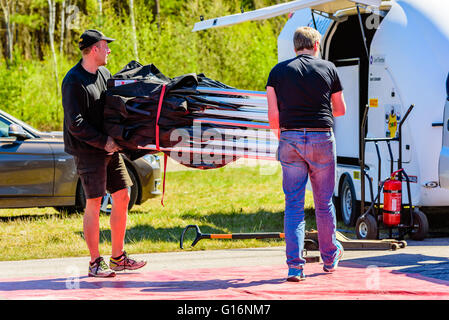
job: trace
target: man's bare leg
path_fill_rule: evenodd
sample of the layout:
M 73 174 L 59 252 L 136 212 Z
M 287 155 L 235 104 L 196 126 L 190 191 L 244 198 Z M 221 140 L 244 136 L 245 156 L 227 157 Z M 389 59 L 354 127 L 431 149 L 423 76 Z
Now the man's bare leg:
M 112 257 L 116 257 L 120 256 L 123 252 L 124 246 L 124 239 L 126 231 L 127 215 L 128 206 L 130 198 L 128 193 L 128 189 L 126 188 L 118 191 L 112 194 L 112 207 L 110 219 L 111 231 L 112 252 L 111 253 Z
M 84 237 L 90 253 L 91 259 L 91 264 L 100 256 L 99 249 L 99 214 L 102 196 L 97 198 L 86 199 L 86 206 L 84 215 L 83 220 L 83 227 Z

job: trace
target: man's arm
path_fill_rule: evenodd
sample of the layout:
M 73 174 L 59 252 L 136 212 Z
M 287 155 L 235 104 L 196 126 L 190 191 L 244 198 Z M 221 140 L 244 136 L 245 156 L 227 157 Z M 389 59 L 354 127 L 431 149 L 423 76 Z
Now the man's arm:
M 64 109 L 64 120 L 68 131 L 78 139 L 87 143 L 99 149 L 105 150 L 108 152 L 113 152 L 118 151 L 118 147 L 113 140 L 113 139 L 100 132 L 86 121 L 83 117 L 80 106 L 83 104 L 87 104 L 87 93 L 79 84 L 73 83 L 63 84 L 62 91 L 62 101 Z
M 337 92 L 336 92 L 331 95 L 332 111 L 334 117 L 342 116 L 345 114 L 346 110 L 346 105 L 344 100 L 343 91 L 339 91 Z
M 274 132 L 275 136 L 279 139 L 280 135 L 279 124 L 279 113 L 277 101 L 277 97 L 275 92 L 274 87 L 268 86 L 266 87 L 267 91 L 268 111 L 268 118 L 271 130 Z

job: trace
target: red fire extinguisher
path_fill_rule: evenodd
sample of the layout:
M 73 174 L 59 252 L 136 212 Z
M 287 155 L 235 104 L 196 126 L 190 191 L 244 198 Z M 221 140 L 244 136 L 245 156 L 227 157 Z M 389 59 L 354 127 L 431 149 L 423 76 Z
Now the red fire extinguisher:
M 400 224 L 401 217 L 402 197 L 402 182 L 396 179 L 396 174 L 402 170 L 398 170 L 391 175 L 391 177 L 386 180 L 384 184 L 384 198 L 383 217 L 383 221 L 384 225 L 389 226 L 395 226 Z

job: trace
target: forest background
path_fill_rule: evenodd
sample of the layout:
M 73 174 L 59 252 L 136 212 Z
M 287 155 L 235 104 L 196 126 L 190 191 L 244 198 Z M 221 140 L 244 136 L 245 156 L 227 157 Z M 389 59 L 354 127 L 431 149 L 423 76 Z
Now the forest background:
M 0 109 L 5 111 L 41 130 L 47 131 L 62 130 L 63 112 L 61 100 L 61 82 L 68 70 L 80 60 L 81 54 L 77 46 L 79 37 L 85 29 L 100 29 L 107 36 L 117 40 L 109 44 L 112 52 L 108 60 L 107 68 L 114 74 L 124 67 L 132 59 L 144 64 L 154 63 L 165 76 L 173 77 L 188 73 L 203 73 L 208 77 L 240 89 L 255 90 L 264 90 L 269 71 L 277 62 L 277 36 L 288 18 L 286 15 L 264 21 L 248 22 L 228 28 L 221 28 L 192 33 L 193 26 L 201 17 L 205 19 L 247 11 L 283 2 L 287 0 L 88 0 L 0 0 L 1 19 L 0 32 Z

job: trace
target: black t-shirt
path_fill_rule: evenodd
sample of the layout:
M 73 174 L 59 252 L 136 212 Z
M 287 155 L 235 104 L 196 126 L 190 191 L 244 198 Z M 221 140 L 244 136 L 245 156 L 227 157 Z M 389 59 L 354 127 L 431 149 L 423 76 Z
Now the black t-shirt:
M 328 128 L 333 127 L 333 120 L 331 102 L 331 95 L 342 90 L 342 86 L 339 79 L 335 65 L 331 62 L 307 54 L 303 54 L 289 60 L 278 63 L 271 71 L 266 85 L 275 88 L 279 111 L 279 117 L 280 127 L 288 129 L 309 128 Z
M 111 77 L 111 73 L 104 67 L 100 67 L 94 75 L 83 68 L 80 60 L 66 75 L 62 83 L 62 102 L 64 110 L 64 135 L 65 151 L 70 154 L 77 155 L 94 152 L 103 154 L 107 153 L 104 149 L 107 141 L 107 136 L 103 131 L 103 116 L 106 86 L 107 80 Z

